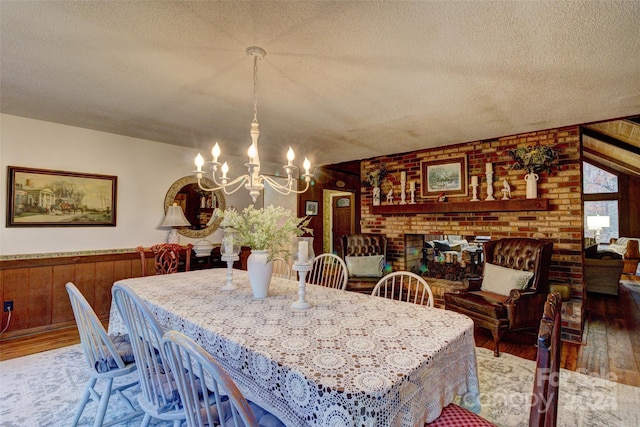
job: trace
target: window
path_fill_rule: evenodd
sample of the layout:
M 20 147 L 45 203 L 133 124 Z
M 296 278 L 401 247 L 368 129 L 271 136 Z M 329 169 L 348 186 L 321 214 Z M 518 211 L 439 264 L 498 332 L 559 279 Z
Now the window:
M 584 235 L 587 237 L 595 237 L 599 234 L 599 241 L 607 244 L 612 237 L 619 238 L 619 209 L 618 198 L 619 184 L 617 175 L 613 174 L 587 162 L 583 162 L 583 182 L 584 204 Z M 589 223 L 594 221 L 588 218 L 596 216 L 608 217 L 609 226 L 595 227 L 589 227 Z M 603 217 L 605 225 L 607 221 Z M 596 220 L 596 222 L 604 222 Z

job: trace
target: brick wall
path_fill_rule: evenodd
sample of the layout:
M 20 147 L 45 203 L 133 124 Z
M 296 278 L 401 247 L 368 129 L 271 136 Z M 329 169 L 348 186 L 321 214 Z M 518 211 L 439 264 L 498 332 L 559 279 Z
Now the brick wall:
M 416 181 L 416 203 L 434 203 L 433 199 L 420 199 L 420 166 L 422 161 L 428 162 L 467 155 L 468 176 L 477 175 L 481 184 L 478 191 L 479 203 L 486 197 L 485 163 L 492 163 L 494 171 L 494 197 L 501 198 L 502 179 L 507 179 L 511 186 L 513 199 L 525 199 L 524 171 L 509 170 L 511 162 L 507 154 L 508 149 L 537 144 L 554 146 L 559 155 L 559 170 L 550 174 L 542 173 L 538 182 L 538 197 L 549 199 L 549 211 L 459 213 L 455 212 L 391 215 L 375 215 L 371 214 L 372 192 L 371 188 L 362 188 L 361 208 L 362 232 L 383 233 L 389 238 L 388 257 L 395 270 L 405 269 L 405 234 L 489 235 L 493 239 L 507 237 L 530 237 L 553 241 L 554 245 L 550 279 L 570 283 L 572 291 L 571 313 L 570 320 L 564 321 L 563 338 L 573 341 L 580 341 L 583 319 L 582 246 L 583 224 L 581 181 L 580 135 L 579 126 L 547 130 L 482 141 L 472 142 L 363 160 L 361 172 L 373 170 L 383 163 L 395 178 L 393 185 L 396 196 L 394 203 L 399 202 L 400 170 L 406 170 L 407 182 Z M 467 201 L 471 199 L 471 188 L 468 196 L 457 198 L 450 197 L 448 201 Z M 382 186 L 383 194 L 390 188 L 388 183 Z M 382 204 L 387 203 L 383 196 Z

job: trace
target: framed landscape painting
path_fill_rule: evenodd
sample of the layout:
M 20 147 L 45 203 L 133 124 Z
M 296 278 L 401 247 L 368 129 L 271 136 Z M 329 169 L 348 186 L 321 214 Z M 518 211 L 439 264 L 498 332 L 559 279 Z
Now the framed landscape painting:
M 8 177 L 7 227 L 47 227 L 70 226 L 116 226 L 117 177 L 113 176 L 9 166 Z
M 461 157 L 432 161 L 425 161 L 421 162 L 421 197 L 425 198 L 445 196 L 452 197 L 460 197 L 468 195 L 467 184 L 467 157 Z

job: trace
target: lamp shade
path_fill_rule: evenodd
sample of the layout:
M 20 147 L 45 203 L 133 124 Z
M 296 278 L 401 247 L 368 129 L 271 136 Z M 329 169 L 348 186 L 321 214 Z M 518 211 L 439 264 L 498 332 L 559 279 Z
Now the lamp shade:
M 191 225 L 184 215 L 181 207 L 174 203 L 173 205 L 169 207 L 163 222 L 160 226 L 172 226 L 170 227 L 179 226 L 189 226 Z
M 605 228 L 610 227 L 610 217 L 608 216 L 602 216 L 599 215 L 595 216 L 587 216 L 587 227 L 592 229 L 601 228 Z

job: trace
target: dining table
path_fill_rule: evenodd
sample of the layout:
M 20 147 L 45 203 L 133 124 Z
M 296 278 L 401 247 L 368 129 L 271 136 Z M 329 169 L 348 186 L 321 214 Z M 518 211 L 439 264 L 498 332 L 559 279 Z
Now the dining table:
M 232 277 L 236 290 L 223 291 L 226 281 L 226 269 L 210 269 L 119 280 L 140 296 L 164 329 L 178 330 L 196 341 L 224 367 L 246 398 L 260 405 L 278 417 L 288 426 L 420 426 L 437 418 L 448 403 L 457 402 L 478 413 L 480 408 L 473 320 L 459 313 L 380 297 L 306 284 L 305 297 L 312 307 L 304 310 L 292 308 L 292 303 L 299 298 L 299 281 L 273 277 L 266 298 L 254 299 L 246 271 L 234 269 Z M 127 330 L 114 304 L 112 304 L 108 329 L 111 335 L 126 334 Z

